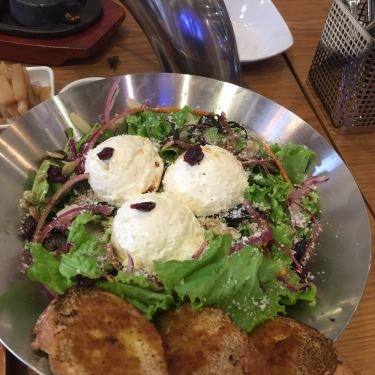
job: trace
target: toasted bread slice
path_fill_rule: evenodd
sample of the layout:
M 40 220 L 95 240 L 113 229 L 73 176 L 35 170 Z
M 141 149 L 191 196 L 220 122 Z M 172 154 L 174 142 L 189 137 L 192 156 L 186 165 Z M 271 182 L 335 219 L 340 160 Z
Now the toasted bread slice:
M 278 317 L 264 323 L 253 330 L 249 337 L 249 341 L 264 355 L 269 367 L 269 375 L 330 375 L 335 373 L 338 362 L 335 350 L 331 342 L 315 329 L 290 318 L 282 317 Z
M 72 288 L 65 294 L 55 299 L 40 316 L 34 328 L 35 339 L 32 345 L 34 349 L 40 349 L 48 354 L 51 370 L 56 375 L 78 375 L 141 374 L 167 374 L 167 370 L 161 338 L 154 326 L 132 305 L 115 295 L 100 289 L 88 288 Z
M 206 374 L 267 374 L 262 358 L 253 346 L 249 347 L 246 334 L 237 327 L 223 311 L 212 307 L 207 307 L 194 311 L 188 303 L 181 307 L 163 314 L 156 323 L 164 344 L 170 374 Z

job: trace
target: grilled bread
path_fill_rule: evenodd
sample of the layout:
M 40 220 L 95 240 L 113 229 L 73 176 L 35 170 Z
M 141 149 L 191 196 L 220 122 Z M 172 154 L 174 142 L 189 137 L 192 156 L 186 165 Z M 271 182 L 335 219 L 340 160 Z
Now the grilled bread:
M 315 329 L 290 318 L 282 317 L 278 317 L 264 323 L 253 330 L 249 336 L 249 339 L 265 358 L 269 367 L 269 375 L 330 375 L 335 373 L 338 362 L 335 350 L 331 342 Z
M 40 349 L 48 354 L 51 370 L 56 375 L 81 375 L 154 374 L 152 375 L 167 374 L 167 370 L 164 352 L 160 336 L 152 323 L 148 321 L 135 307 L 117 296 L 103 290 L 91 288 L 72 288 L 63 295 L 55 299 L 40 316 L 34 328 L 35 338 L 32 345 L 34 349 Z
M 256 348 L 248 342 L 246 334 L 237 327 L 222 310 L 208 307 L 194 311 L 188 303 L 181 307 L 163 314 L 156 323 L 164 344 L 166 353 L 169 373 L 182 375 L 203 374 L 255 374 L 259 375 L 268 374 L 266 366 Z
M 338 358 L 331 342 L 313 328 L 286 317 L 279 317 L 268 321 L 254 329 L 249 336 L 239 329 L 222 310 L 210 307 L 194 310 L 189 303 L 160 315 L 153 326 L 136 308 L 117 296 L 103 290 L 91 288 L 72 288 L 68 292 L 52 301 L 39 318 L 34 328 L 35 338 L 32 345 L 35 350 L 42 350 L 48 354 L 51 370 L 56 375 L 72 375 L 169 374 L 187 374 L 274 375 L 355 375 L 354 371 L 341 362 Z

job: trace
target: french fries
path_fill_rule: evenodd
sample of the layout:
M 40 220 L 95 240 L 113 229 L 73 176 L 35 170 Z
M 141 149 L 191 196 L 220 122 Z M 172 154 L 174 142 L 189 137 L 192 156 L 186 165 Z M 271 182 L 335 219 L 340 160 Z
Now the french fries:
M 36 105 L 51 97 L 51 88 L 48 86 L 39 86 L 30 82 L 29 76 L 25 67 L 18 63 L 10 64 L 0 61 L 0 124 L 12 122 Z

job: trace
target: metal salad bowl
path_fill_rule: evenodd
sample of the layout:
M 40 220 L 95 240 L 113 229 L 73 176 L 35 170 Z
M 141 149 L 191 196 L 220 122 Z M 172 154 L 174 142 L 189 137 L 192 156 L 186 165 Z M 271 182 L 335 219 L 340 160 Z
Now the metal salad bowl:
M 320 330 L 327 337 L 334 340 L 340 335 L 349 322 L 361 298 L 366 282 L 370 265 L 371 249 L 370 230 L 366 208 L 356 183 L 343 161 L 328 143 L 304 121 L 288 110 L 248 89 L 208 78 L 171 73 L 129 75 L 101 80 L 69 89 L 34 108 L 0 135 L 0 202 L 1 206 L 0 227 L 0 337 L 5 346 L 22 361 L 41 374 L 50 374 L 48 361 L 33 352 L 30 346 L 32 328 L 37 318 L 49 301 L 41 288 L 27 279 L 20 269 L 23 251 L 23 241 L 18 234 L 18 227 L 21 215 L 19 204 L 23 191 L 31 186 L 32 177 L 46 151 L 61 149 L 66 141 L 64 130 L 72 126 L 79 137 L 79 132 L 71 120 L 71 113 L 76 113 L 88 123 L 97 122 L 104 109 L 105 97 L 116 79 L 120 80 L 119 92 L 112 111 L 113 115 L 123 110 L 129 97 L 149 106 L 178 107 L 188 106 L 218 112 L 225 112 L 228 119 L 237 121 L 262 136 L 266 141 L 284 143 L 290 141 L 304 144 L 316 152 L 318 159 L 312 170 L 313 175 L 326 175 L 330 179 L 318 187 L 322 209 L 320 220 L 323 230 L 318 242 L 315 255 L 310 259 L 309 268 L 314 276 L 318 291 L 318 300 L 315 306 L 297 305 L 287 311 L 289 315 Z

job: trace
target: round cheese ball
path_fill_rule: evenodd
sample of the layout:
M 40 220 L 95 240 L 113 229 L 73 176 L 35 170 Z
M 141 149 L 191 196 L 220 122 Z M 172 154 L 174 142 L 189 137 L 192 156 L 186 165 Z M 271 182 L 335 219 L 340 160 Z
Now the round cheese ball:
M 87 153 L 85 167 L 85 172 L 89 174 L 89 183 L 99 199 L 119 207 L 132 195 L 157 190 L 160 184 L 164 167 L 163 161 L 159 155 L 157 147 L 147 138 L 133 135 L 121 135 L 112 137 L 101 143 Z
M 174 194 L 176 198 L 186 205 L 198 216 L 207 216 L 227 211 L 243 201 L 245 189 L 248 187 L 248 176 L 242 165 L 232 153 L 220 147 L 213 145 L 206 145 L 201 147 L 203 154 L 203 159 L 192 165 L 187 162 L 183 154 L 167 169 L 163 179 L 163 187 L 164 191 Z
M 204 240 L 204 230 L 190 209 L 179 202 L 171 194 L 154 192 L 134 196 L 119 208 L 113 221 L 111 241 L 117 254 L 122 260 L 125 265 L 128 260 L 128 255 L 132 258 L 135 270 L 144 269 L 152 271 L 154 261 L 179 260 L 191 259 L 193 255 L 197 253 Z

